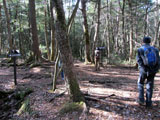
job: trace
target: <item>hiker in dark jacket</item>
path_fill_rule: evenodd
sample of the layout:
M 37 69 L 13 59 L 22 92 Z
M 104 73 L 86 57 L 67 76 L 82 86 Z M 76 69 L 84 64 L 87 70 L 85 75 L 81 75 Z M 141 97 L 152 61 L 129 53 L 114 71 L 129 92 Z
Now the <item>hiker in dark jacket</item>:
M 138 101 L 139 105 L 144 105 L 145 101 L 144 96 L 144 85 L 145 79 L 147 79 L 146 84 L 146 107 L 151 107 L 152 103 L 152 98 L 154 82 L 154 78 L 157 72 L 158 72 L 159 66 L 159 53 L 158 49 L 152 46 L 150 46 L 151 38 L 149 37 L 144 37 L 143 40 L 143 44 L 138 50 L 137 58 L 137 62 L 139 67 L 139 73 L 140 71 L 138 82 L 138 90 L 139 94 Z

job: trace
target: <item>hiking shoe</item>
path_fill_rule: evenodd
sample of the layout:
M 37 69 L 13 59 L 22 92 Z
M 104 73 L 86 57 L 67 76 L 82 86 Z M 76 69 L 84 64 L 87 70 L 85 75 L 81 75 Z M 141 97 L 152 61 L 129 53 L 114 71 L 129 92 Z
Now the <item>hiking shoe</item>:
M 152 106 L 152 102 L 146 102 L 146 108 L 151 108 Z
M 142 100 L 141 102 L 138 98 L 137 102 L 140 106 L 144 106 L 145 104 Z

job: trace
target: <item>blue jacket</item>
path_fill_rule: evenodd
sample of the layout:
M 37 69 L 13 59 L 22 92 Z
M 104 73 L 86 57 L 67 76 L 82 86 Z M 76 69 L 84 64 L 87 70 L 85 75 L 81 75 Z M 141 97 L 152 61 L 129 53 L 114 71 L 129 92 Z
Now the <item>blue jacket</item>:
M 154 69 L 149 68 L 148 66 L 144 65 L 142 57 L 144 57 L 144 47 L 148 47 L 151 45 L 147 44 L 142 45 L 140 48 L 139 48 L 137 52 L 138 52 L 137 57 L 136 57 L 140 72 L 147 73 L 154 73 L 158 72 L 159 68 L 159 51 L 156 47 L 155 49 L 157 58 L 157 64 L 156 64 Z

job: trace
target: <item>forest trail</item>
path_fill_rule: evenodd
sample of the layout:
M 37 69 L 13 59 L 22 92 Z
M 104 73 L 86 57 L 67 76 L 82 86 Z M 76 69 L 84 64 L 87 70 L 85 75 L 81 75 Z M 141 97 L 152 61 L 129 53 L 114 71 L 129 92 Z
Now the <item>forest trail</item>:
M 110 66 L 106 66 L 99 71 L 95 71 L 93 65 L 85 65 L 78 61 L 75 65 L 75 69 L 82 92 L 86 94 L 87 104 L 89 107 L 89 112 L 87 118 L 89 120 L 136 120 L 134 119 L 143 120 L 159 120 L 160 118 L 160 74 L 156 74 L 155 83 L 153 99 L 153 109 L 146 109 L 145 106 L 138 106 L 136 102 L 137 96 L 137 88 L 138 70 L 132 68 L 121 66 L 122 67 Z M 54 96 L 64 91 L 65 87 L 64 88 L 64 83 L 59 76 L 57 83 L 58 84 L 57 88 L 56 93 L 47 92 L 52 88 L 51 83 L 52 81 L 50 73 L 53 69 L 53 66 L 47 65 L 43 67 L 26 68 L 22 66 L 18 67 L 17 72 L 17 78 L 18 86 L 30 87 L 35 91 L 29 95 L 31 108 L 33 112 L 30 114 L 26 113 L 20 116 L 9 115 L 14 119 L 43 120 L 78 120 L 77 116 L 78 112 L 74 112 L 59 116 L 59 111 L 62 106 L 69 100 L 69 96 L 66 94 L 62 96 L 56 97 Z M 0 67 L 0 89 L 7 90 L 14 89 L 13 80 L 13 67 Z

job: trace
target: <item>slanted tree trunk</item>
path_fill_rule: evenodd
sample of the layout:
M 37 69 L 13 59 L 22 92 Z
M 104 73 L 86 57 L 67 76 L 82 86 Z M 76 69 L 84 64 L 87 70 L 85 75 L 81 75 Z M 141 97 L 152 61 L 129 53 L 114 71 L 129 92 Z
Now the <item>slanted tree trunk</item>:
M 87 0 L 81 0 L 82 9 L 82 13 L 84 21 L 83 24 L 83 28 L 85 39 L 85 63 L 91 62 L 90 53 L 90 41 L 89 32 L 87 19 L 86 8 L 86 4 Z
M 71 99 L 75 102 L 85 101 L 84 100 L 84 98 L 80 90 L 79 85 L 77 81 L 77 78 L 74 72 L 73 67 L 73 60 L 70 47 L 69 44 L 69 42 L 67 34 L 67 26 L 65 20 L 65 15 L 63 7 L 63 3 L 62 0 L 54 0 L 56 12 L 57 13 L 56 32 L 56 37 L 58 41 L 58 44 L 61 55 L 61 60 L 63 64 L 63 67 L 65 75 L 68 81 L 70 94 Z
M 70 18 L 67 26 L 68 30 L 67 29 L 68 32 L 68 36 L 71 30 L 72 25 L 74 21 L 74 19 L 76 15 L 79 5 L 80 0 L 77 0 L 77 2 L 74 9 Z
M 53 81 L 53 86 L 52 90 L 55 91 L 56 87 L 56 83 L 58 75 L 58 64 L 60 57 L 60 53 L 58 52 L 57 58 L 56 58 L 54 70 Z
M 58 63 L 60 58 L 60 54 L 58 51 L 57 56 L 57 58 L 56 58 L 54 70 L 53 81 L 53 92 L 56 88 L 56 84 L 57 78 L 59 74 L 62 70 L 62 66 L 59 71 L 58 68 Z M 79 5 L 80 0 L 78 0 L 74 9 L 71 16 L 67 25 L 67 35 L 69 35 L 73 22 L 76 15 L 77 10 Z M 58 50 L 58 46 L 56 46 L 57 51 L 56 49 L 57 52 Z M 65 82 L 66 83 L 67 83 L 66 79 Z
M 11 32 L 10 22 L 10 18 L 7 7 L 6 2 L 6 0 L 3 0 L 3 4 L 6 17 L 7 26 L 8 32 L 8 38 L 9 46 L 10 48 L 8 49 L 12 50 L 13 48 L 13 44 Z
M 29 18 L 30 16 L 30 20 L 32 35 L 32 39 L 33 41 L 32 48 L 34 55 L 35 59 L 39 61 L 41 58 L 41 53 L 39 48 L 39 44 L 37 32 L 37 28 L 36 17 L 35 4 L 35 0 L 29 0 L 29 10 L 30 14 Z

